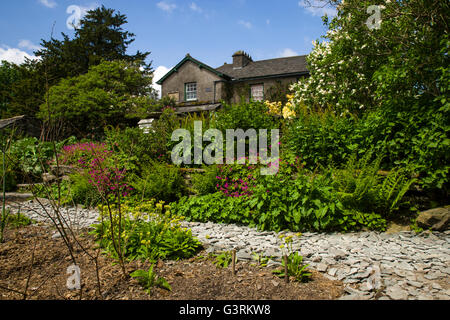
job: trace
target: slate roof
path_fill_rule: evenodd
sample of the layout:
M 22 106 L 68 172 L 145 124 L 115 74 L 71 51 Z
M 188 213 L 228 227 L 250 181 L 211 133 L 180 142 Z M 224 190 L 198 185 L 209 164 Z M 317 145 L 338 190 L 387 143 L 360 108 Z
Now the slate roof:
M 187 54 L 183 60 L 182 60 L 159 80 L 156 83 L 160 85 L 172 74 L 175 72 L 178 72 L 178 70 L 185 62 L 190 61 L 202 68 L 206 69 L 220 77 L 229 80 L 230 78 L 226 75 L 216 69 L 213 68 L 205 64 L 200 61 L 195 59 L 188 54 Z
M 245 67 L 238 69 L 234 69 L 233 64 L 227 64 L 215 69 L 219 72 L 228 75 L 234 80 L 243 80 L 255 78 L 262 78 L 274 76 L 301 75 L 310 73 L 307 68 L 306 55 L 302 56 L 298 56 L 265 60 L 255 61 L 249 62 Z

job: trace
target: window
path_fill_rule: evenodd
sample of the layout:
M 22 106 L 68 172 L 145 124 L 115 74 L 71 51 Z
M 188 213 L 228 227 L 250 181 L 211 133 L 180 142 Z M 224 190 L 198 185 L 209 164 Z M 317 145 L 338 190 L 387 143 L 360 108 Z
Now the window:
M 186 83 L 185 86 L 185 100 L 188 101 L 192 101 L 197 100 L 197 83 L 193 82 L 195 83 Z
M 262 84 L 258 84 L 256 85 L 252 85 L 251 88 L 251 98 L 255 101 L 263 101 L 264 97 L 264 85 Z

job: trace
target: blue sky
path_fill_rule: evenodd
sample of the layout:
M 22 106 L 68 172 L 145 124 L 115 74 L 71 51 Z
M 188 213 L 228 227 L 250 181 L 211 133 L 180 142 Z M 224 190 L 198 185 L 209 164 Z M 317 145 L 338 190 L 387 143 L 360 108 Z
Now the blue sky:
M 218 67 L 225 62 L 231 63 L 231 55 L 238 50 L 244 50 L 257 60 L 310 53 L 312 46 L 312 41 L 321 37 L 325 32 L 321 17 L 324 12 L 332 13 L 331 9 L 305 8 L 300 0 L 280 0 L 276 1 L 254 0 L 123 0 L 18 0 L 0 2 L 0 59 L 20 63 L 24 56 L 32 56 L 34 51 L 39 45 L 41 38 L 49 39 L 54 22 L 54 36 L 59 39 L 61 32 L 72 35 L 73 31 L 68 28 L 67 21 L 71 16 L 102 5 L 115 9 L 126 15 L 128 19 L 125 29 L 135 33 L 136 40 L 129 48 L 129 52 L 133 53 L 137 50 L 152 52 L 149 57 L 156 72 L 155 77 L 158 78 L 175 65 L 189 52 L 192 56 L 213 67 Z

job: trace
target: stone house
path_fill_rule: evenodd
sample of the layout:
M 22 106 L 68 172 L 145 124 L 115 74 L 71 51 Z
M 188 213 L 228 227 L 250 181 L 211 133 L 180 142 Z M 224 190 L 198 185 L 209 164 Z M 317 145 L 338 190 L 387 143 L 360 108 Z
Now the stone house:
M 251 99 L 257 101 L 267 100 L 271 89 L 278 85 L 285 86 L 309 75 L 307 67 L 306 56 L 298 56 L 255 61 L 246 53 L 242 51 L 238 51 L 232 56 L 233 60 L 232 64 L 225 64 L 217 68 L 213 68 L 187 54 L 179 63 L 157 82 L 162 88 L 162 96 L 168 96 L 174 98 L 178 105 L 178 109 L 185 111 L 187 109 L 197 109 L 212 110 L 220 106 L 219 102 L 223 100 L 229 103 L 236 103 L 242 100 L 247 101 Z

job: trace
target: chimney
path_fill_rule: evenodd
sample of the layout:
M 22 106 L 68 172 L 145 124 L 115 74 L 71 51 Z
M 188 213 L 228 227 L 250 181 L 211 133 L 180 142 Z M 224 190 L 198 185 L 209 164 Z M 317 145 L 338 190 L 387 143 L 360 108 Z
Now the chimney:
M 233 69 L 240 69 L 244 67 L 248 64 L 253 61 L 251 57 L 245 52 L 241 50 L 233 54 Z

